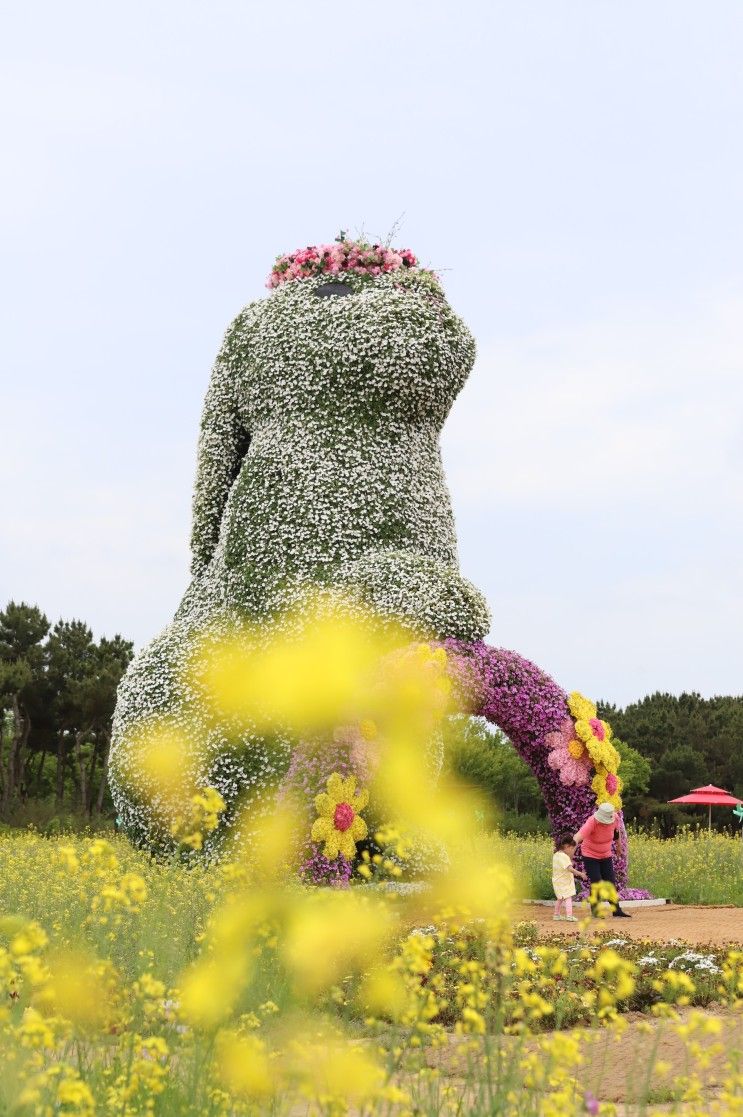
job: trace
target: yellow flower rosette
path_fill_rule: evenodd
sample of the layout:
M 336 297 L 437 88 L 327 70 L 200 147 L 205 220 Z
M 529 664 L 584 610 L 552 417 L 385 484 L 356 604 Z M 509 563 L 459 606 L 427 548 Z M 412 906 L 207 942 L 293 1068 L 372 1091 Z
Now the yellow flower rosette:
M 354 860 L 356 843 L 366 837 L 368 832 L 367 824 L 359 815 L 366 806 L 369 798 L 367 790 L 356 791 L 356 779 L 353 775 L 345 778 L 334 772 L 327 780 L 326 791 L 316 796 L 315 805 L 319 816 L 314 822 L 311 831 L 312 840 L 324 842 L 323 854 L 330 861 L 340 854 L 349 861 Z
M 596 705 L 578 692 L 572 692 L 568 699 L 568 708 L 574 720 L 575 738 L 568 744 L 568 750 L 575 760 L 581 759 L 587 752 L 596 772 L 592 784 L 598 803 L 609 802 L 618 810 L 622 807 L 621 793 L 622 783 L 617 774 L 621 759 L 617 750 L 612 741 L 612 730 L 608 723 L 598 718 Z M 607 789 L 607 778 L 610 774 L 612 778 L 609 783 L 613 790 Z

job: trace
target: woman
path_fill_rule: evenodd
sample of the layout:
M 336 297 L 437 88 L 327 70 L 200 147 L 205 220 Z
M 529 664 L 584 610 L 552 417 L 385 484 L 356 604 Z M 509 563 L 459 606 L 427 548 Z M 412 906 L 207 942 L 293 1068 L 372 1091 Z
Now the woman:
M 612 854 L 612 841 L 620 838 L 620 832 L 616 822 L 616 813 L 610 803 L 602 803 L 574 836 L 576 844 L 580 849 L 588 878 L 592 885 L 604 881 L 610 882 L 616 888 Z M 616 901 L 613 913 L 614 917 L 631 918 L 622 908 Z M 593 915 L 597 914 L 597 905 L 592 905 Z

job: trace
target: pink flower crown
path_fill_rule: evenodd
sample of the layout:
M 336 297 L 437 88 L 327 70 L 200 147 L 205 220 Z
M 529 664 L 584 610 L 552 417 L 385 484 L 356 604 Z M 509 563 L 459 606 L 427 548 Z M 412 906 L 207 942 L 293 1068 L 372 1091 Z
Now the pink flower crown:
M 383 245 L 348 240 L 342 235 L 332 244 L 312 246 L 297 250 L 291 254 L 278 256 L 266 284 L 267 288 L 275 288 L 286 282 L 322 275 L 337 275 L 348 272 L 376 276 L 382 275 L 402 268 L 414 268 L 418 266 L 417 257 L 408 249 L 397 250 Z

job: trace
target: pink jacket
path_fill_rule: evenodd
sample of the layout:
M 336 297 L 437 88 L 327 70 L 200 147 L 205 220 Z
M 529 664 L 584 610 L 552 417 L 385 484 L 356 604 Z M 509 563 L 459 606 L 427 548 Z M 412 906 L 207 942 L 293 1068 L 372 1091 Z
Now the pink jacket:
M 584 856 L 599 859 L 606 859 L 612 857 L 612 843 L 616 828 L 616 822 L 607 824 L 598 822 L 592 815 L 584 824 L 578 832 L 576 836 L 581 843 L 581 850 Z

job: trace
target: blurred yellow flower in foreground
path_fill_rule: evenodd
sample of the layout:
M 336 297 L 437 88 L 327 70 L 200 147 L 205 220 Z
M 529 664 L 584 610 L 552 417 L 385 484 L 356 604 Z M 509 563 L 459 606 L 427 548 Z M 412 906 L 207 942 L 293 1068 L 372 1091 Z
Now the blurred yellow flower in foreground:
M 296 853 L 304 844 L 306 837 L 306 821 L 291 803 L 281 802 L 271 814 L 255 820 L 251 817 L 249 809 L 238 821 L 236 828 L 238 839 L 230 850 L 231 864 L 226 867 L 229 873 L 249 877 L 251 881 L 286 881 L 296 869 Z
M 376 966 L 361 982 L 357 995 L 357 1001 L 364 1011 L 373 1015 L 396 1020 L 400 1019 L 408 1008 L 409 1000 L 409 993 L 401 974 L 388 967 Z
M 379 1096 L 385 1084 L 385 1072 L 368 1052 L 349 1041 L 343 1042 L 329 1040 L 319 1043 L 295 1043 L 290 1053 L 290 1068 L 292 1077 L 297 1078 L 300 1091 L 309 1099 L 331 1107 L 331 1111 L 335 1111 L 334 1103 L 343 1102 L 343 1108 L 339 1111 L 346 1113 L 349 1107 L 363 1105 Z
M 197 1028 L 210 1031 L 229 1018 L 241 989 L 234 981 L 234 967 L 230 965 L 221 965 L 219 961 L 204 959 L 197 962 L 185 972 L 180 981 L 179 996 L 180 1013 L 185 1020 Z
M 25 1010 L 19 1029 L 22 1046 L 30 1048 L 51 1048 L 54 1043 L 54 1032 L 50 1022 L 43 1018 L 36 1009 L 30 1007 Z
M 45 948 L 48 942 L 48 937 L 45 931 L 36 922 L 19 920 L 14 917 L 7 917 L 0 925 L 0 930 L 10 934 L 10 952 L 14 957 L 19 958 L 36 952 Z M 17 928 L 14 931 L 14 923 Z
M 360 971 L 367 967 L 370 959 L 382 957 L 392 942 L 399 925 L 399 915 L 383 897 L 360 896 L 355 891 L 343 892 L 316 890 L 305 895 L 291 905 L 280 947 L 281 956 L 299 992 L 309 994 L 328 989 L 335 981 L 347 974 Z
M 226 636 L 206 636 L 195 645 L 190 661 L 189 681 L 202 692 L 213 719 L 269 731 L 278 726 L 306 734 L 349 721 L 362 708 L 378 661 L 393 644 L 393 638 L 363 620 L 316 607 L 301 615 L 283 617 L 269 630 L 243 627 Z
M 215 1060 L 222 1084 L 239 1097 L 251 1099 L 266 1099 L 273 1093 L 275 1079 L 264 1042 L 254 1035 L 239 1035 L 231 1031 L 224 1031 L 218 1037 L 215 1054 Z
M 195 781 L 189 758 L 192 751 L 187 736 L 181 728 L 162 718 L 142 724 L 134 733 L 131 743 L 131 763 L 128 770 L 137 773 L 137 779 L 143 785 L 141 790 L 149 801 L 156 802 L 161 799 L 166 803 L 175 803 L 187 796 Z
M 447 871 L 432 875 L 430 891 L 423 894 L 422 901 L 432 916 L 452 920 L 456 923 L 484 920 L 490 922 L 492 935 L 499 928 L 508 926 L 511 906 L 514 896 L 514 883 L 512 874 L 506 865 L 475 856 L 462 856 L 456 859 Z
M 85 1032 L 103 1028 L 112 1017 L 116 1004 L 116 994 L 120 980 L 110 963 L 102 962 L 91 955 L 80 951 L 63 951 L 51 955 L 48 959 L 50 979 L 35 997 L 35 1003 L 46 1012 L 69 1022 Z
M 213 787 L 205 787 L 193 793 L 185 804 L 182 811 L 171 825 L 171 834 L 179 843 L 198 851 L 202 849 L 204 836 L 213 832 L 219 824 L 219 816 L 225 809 L 225 803 L 221 795 Z

